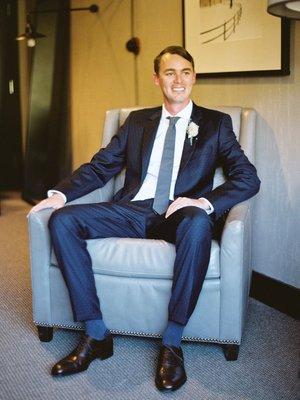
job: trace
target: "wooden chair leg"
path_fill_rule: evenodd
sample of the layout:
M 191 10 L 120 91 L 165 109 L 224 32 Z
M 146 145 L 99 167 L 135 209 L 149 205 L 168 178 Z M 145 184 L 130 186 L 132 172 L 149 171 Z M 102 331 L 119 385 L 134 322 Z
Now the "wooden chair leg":
M 53 336 L 53 329 L 52 327 L 38 326 L 37 325 L 38 334 L 40 341 L 45 342 L 49 342 L 52 340 Z
M 223 344 L 223 349 L 225 357 L 227 361 L 236 361 L 238 357 L 239 349 L 239 345 L 231 344 L 225 344 L 224 346 Z

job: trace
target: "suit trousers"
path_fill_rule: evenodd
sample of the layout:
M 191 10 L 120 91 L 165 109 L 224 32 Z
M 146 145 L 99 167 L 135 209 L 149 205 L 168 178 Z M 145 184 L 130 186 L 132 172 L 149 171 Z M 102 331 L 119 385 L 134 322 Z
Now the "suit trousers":
M 96 289 L 91 260 L 87 247 L 86 240 L 90 239 L 114 237 L 162 239 L 175 244 L 176 252 L 174 267 L 172 290 L 168 308 L 169 319 L 185 326 L 196 305 L 205 277 L 209 263 L 213 226 L 213 220 L 205 211 L 197 207 L 183 207 L 166 219 L 164 215 L 158 215 L 152 210 L 153 199 L 143 200 L 144 201 L 87 204 L 66 206 L 54 212 L 49 221 L 50 233 L 55 254 L 69 292 L 75 321 L 83 321 L 102 318 L 100 304 Z

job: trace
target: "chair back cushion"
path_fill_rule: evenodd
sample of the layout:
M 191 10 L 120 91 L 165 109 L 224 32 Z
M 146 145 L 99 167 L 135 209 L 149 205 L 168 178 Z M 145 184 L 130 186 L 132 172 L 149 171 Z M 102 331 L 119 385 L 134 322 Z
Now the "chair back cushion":
M 233 129 L 238 141 L 242 144 L 243 149 L 251 161 L 253 161 L 254 156 L 254 131 L 255 125 L 253 119 L 255 123 L 255 114 L 254 110 L 246 109 L 242 109 L 241 107 L 227 106 L 222 106 L 218 107 L 214 107 L 214 109 L 230 115 L 232 119 Z M 106 146 L 109 142 L 112 136 L 116 134 L 120 126 L 124 123 L 130 112 L 146 107 L 133 107 L 131 108 L 126 108 L 109 110 L 107 111 L 104 125 L 103 138 L 102 146 Z M 222 168 L 218 167 L 216 170 L 213 183 L 214 188 L 222 184 L 225 180 L 224 174 Z M 114 193 L 121 189 L 124 183 L 125 173 L 125 169 L 115 178 Z M 245 140 L 241 140 L 243 135 L 242 129 L 244 132 Z

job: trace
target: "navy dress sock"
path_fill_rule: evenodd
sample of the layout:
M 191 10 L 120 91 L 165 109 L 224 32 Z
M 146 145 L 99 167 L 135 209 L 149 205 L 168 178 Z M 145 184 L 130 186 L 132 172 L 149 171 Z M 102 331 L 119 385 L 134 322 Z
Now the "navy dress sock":
M 102 319 L 99 319 L 95 320 L 89 320 L 85 322 L 86 328 L 86 334 L 97 340 L 103 340 L 109 333 L 109 331 L 106 326 L 103 320 Z
M 169 321 L 166 329 L 164 332 L 162 341 L 163 345 L 174 346 L 178 348 L 180 347 L 183 331 L 185 327 L 185 326 L 172 321 Z

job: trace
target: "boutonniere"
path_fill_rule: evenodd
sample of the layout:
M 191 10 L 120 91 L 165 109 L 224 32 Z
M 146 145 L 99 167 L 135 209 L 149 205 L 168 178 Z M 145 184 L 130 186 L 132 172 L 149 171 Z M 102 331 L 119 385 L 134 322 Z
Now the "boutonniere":
M 199 132 L 199 126 L 195 123 L 192 121 L 191 121 L 188 126 L 187 129 L 187 137 L 190 141 L 191 146 L 193 143 L 193 139 L 196 138 Z

